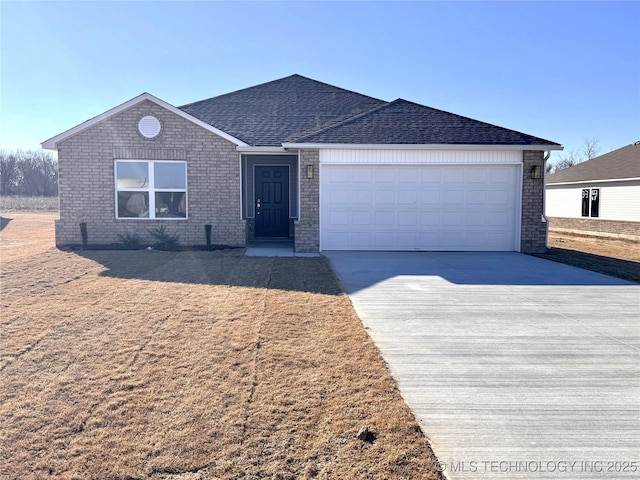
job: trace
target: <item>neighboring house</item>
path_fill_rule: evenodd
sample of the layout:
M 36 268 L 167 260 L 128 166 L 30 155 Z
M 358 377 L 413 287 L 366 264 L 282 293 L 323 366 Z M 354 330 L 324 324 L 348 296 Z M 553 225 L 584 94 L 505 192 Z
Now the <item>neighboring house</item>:
M 640 141 L 550 175 L 546 178 L 546 213 L 552 229 L 628 237 L 635 240 L 640 240 Z
M 81 244 L 80 223 L 85 224 L 89 244 L 118 243 L 120 234 L 135 233 L 148 240 L 148 230 L 160 226 L 179 235 L 182 245 L 204 245 L 206 225 L 211 227 L 211 243 L 242 246 L 256 239 L 292 238 L 297 252 L 316 252 L 322 250 L 481 250 L 539 252 L 546 248 L 546 227 L 543 216 L 544 185 L 539 172 L 544 171 L 545 151 L 562 149 L 560 144 L 400 99 L 387 102 L 296 75 L 178 107 L 145 93 L 42 143 L 44 148 L 58 151 L 59 172 L 60 218 L 56 223 L 56 245 Z

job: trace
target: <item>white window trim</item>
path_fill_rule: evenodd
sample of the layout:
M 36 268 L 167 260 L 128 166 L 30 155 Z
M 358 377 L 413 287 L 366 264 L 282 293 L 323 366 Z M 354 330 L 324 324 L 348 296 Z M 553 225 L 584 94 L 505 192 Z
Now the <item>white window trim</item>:
M 115 218 L 119 220 L 150 221 L 181 221 L 188 220 L 188 177 L 187 162 L 183 161 L 159 160 L 131 159 L 114 159 L 114 210 Z M 118 192 L 147 192 L 149 195 L 149 217 L 118 217 Z M 147 163 L 149 179 L 147 188 L 118 188 L 117 183 L 118 163 Z M 185 192 L 185 217 L 156 217 L 155 208 L 155 193 L 160 193 L 163 192 Z M 178 163 L 184 165 L 185 175 L 185 189 L 173 188 L 155 188 L 155 170 L 154 165 L 158 163 L 165 163 L 174 164 Z

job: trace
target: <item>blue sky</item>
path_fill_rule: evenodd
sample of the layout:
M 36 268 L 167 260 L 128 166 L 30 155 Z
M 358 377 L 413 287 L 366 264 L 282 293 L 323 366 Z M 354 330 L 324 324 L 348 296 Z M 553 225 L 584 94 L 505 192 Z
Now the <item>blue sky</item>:
M 640 139 L 640 2 L 185 2 L 79 2 L 1 2 L 0 148 L 38 148 L 41 142 L 146 91 L 178 106 L 297 73 L 331 84 L 387 100 L 402 98 L 539 136 L 563 144 L 567 151 L 581 148 L 584 137 L 598 137 L 602 154 Z

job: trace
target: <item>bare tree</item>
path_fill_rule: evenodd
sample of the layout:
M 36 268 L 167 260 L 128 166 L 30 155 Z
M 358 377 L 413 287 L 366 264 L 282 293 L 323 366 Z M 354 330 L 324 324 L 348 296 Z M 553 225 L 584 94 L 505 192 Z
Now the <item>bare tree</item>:
M 0 195 L 11 195 L 16 193 L 18 188 L 18 182 L 19 174 L 17 157 L 14 152 L 6 151 L 0 151 Z
M 582 150 L 584 161 L 590 160 L 596 157 L 600 151 L 599 140 L 595 137 L 588 138 L 584 137 L 584 145 Z
M 19 150 L 15 151 L 0 151 L 0 172 L 2 176 L 0 184 L 1 188 L 0 193 L 4 195 L 51 196 L 57 195 L 57 161 L 51 153 L 43 150 Z
M 554 172 L 568 168 L 588 160 L 595 158 L 598 154 L 600 150 L 599 141 L 596 137 L 586 138 L 585 136 L 583 146 L 578 150 L 570 150 L 558 159 L 555 163 L 551 164 L 551 170 L 547 166 L 547 173 Z

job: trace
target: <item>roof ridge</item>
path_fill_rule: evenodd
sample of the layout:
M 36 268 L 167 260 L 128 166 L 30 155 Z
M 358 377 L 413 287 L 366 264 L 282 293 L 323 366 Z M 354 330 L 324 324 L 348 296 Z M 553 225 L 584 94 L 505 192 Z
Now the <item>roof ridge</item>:
M 297 77 L 303 77 L 297 74 L 293 74 L 278 79 L 272 80 L 255 85 L 250 86 L 229 92 L 224 93 L 203 99 L 179 106 L 180 109 L 194 105 L 214 99 L 223 97 L 245 91 L 254 89 L 258 87 L 262 87 L 266 85 L 284 80 L 290 78 Z
M 353 90 L 350 90 L 298 74 L 294 72 L 294 74 L 277 79 L 261 83 L 261 84 L 251 86 L 214 96 L 179 106 L 180 109 L 186 108 L 197 104 L 215 99 L 219 99 L 223 97 L 258 88 L 262 88 L 264 86 L 289 79 L 298 78 L 313 82 L 334 89 L 339 90 L 360 96 L 362 97 L 384 102 L 384 100 L 357 92 Z
M 290 142 L 302 140 L 307 137 L 309 137 L 323 132 L 349 123 L 381 109 L 385 108 L 397 101 L 398 100 L 396 100 L 382 104 L 360 113 L 350 116 L 346 118 L 331 122 L 307 131 L 295 137 L 291 137 L 286 141 Z

